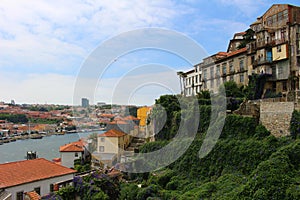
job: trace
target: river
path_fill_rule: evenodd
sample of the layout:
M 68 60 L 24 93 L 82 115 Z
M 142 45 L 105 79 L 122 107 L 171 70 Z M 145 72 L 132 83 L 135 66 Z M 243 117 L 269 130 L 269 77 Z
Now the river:
M 76 141 L 83 137 L 87 137 L 90 134 L 95 132 L 86 132 L 82 133 L 78 133 L 61 135 L 55 135 L 43 137 L 42 139 L 34 139 L 18 140 L 14 142 L 6 143 L 0 146 L 0 164 L 3 163 L 15 161 L 24 160 L 26 155 L 27 151 L 36 151 L 39 158 L 44 158 L 50 160 L 54 158 L 60 157 L 59 147 L 65 144 Z M 98 133 L 103 133 L 103 131 L 95 131 Z

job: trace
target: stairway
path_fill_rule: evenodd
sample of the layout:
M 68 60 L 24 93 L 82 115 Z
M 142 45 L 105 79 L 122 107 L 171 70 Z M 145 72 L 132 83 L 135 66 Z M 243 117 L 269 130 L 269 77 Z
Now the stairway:
M 126 151 L 132 151 L 132 152 L 136 149 L 137 149 L 145 143 L 145 138 L 134 137 L 130 143 L 130 144 L 126 149 Z

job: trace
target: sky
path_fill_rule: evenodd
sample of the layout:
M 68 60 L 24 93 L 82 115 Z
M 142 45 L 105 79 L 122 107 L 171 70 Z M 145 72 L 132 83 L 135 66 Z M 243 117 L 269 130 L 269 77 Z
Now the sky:
M 155 1 L 147 0 L 71 0 L 62 1 L 54 0 L 1 0 L 0 7 L 0 101 L 9 102 L 14 99 L 16 103 L 62 104 L 73 105 L 80 104 L 80 97 L 87 97 L 91 104 L 101 102 L 122 104 L 151 105 L 161 94 L 176 94 L 180 92 L 179 79 L 176 75 L 176 71 L 191 69 L 193 65 L 201 62 L 202 58 L 220 51 L 226 51 L 228 43 L 234 33 L 244 31 L 274 3 L 286 3 L 300 6 L 299 1 L 249 0 L 213 0 L 207 1 L 197 0 L 159 0 Z M 173 31 L 197 43 L 203 50 L 197 59 L 189 60 L 171 50 L 179 46 L 186 52 L 191 54 L 197 53 L 171 35 L 166 35 L 165 39 L 173 39 L 166 49 L 160 47 L 164 41 L 159 39 L 150 41 L 151 48 L 136 48 L 144 42 L 138 39 L 149 39 L 147 33 L 139 30 L 148 28 L 161 29 L 161 35 L 167 31 Z M 89 70 L 90 65 L 94 66 L 88 76 L 82 75 L 85 69 Z

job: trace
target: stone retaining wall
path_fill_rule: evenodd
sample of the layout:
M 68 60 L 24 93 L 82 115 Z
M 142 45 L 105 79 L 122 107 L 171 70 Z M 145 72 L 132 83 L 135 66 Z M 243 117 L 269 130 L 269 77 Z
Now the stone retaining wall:
M 295 102 L 260 102 L 260 121 L 273 135 L 277 137 L 290 135 L 290 131 L 289 130 L 292 114 L 295 108 L 294 103 Z

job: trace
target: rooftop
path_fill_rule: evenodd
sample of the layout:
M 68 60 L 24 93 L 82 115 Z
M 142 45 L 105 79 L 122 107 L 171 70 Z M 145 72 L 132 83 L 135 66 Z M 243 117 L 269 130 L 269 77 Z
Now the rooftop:
M 83 152 L 84 150 L 84 142 L 81 140 L 74 142 L 61 146 L 60 147 L 59 151 L 62 152 Z
M 115 129 L 112 129 L 104 133 L 99 135 L 99 137 L 121 137 L 127 135 L 123 132 Z
M 39 159 L 19 161 L 2 164 L 0 164 L 0 188 L 6 188 L 27 183 L 41 180 L 56 177 L 75 173 L 76 171 L 60 165 L 54 163 L 43 158 L 39 158 Z

